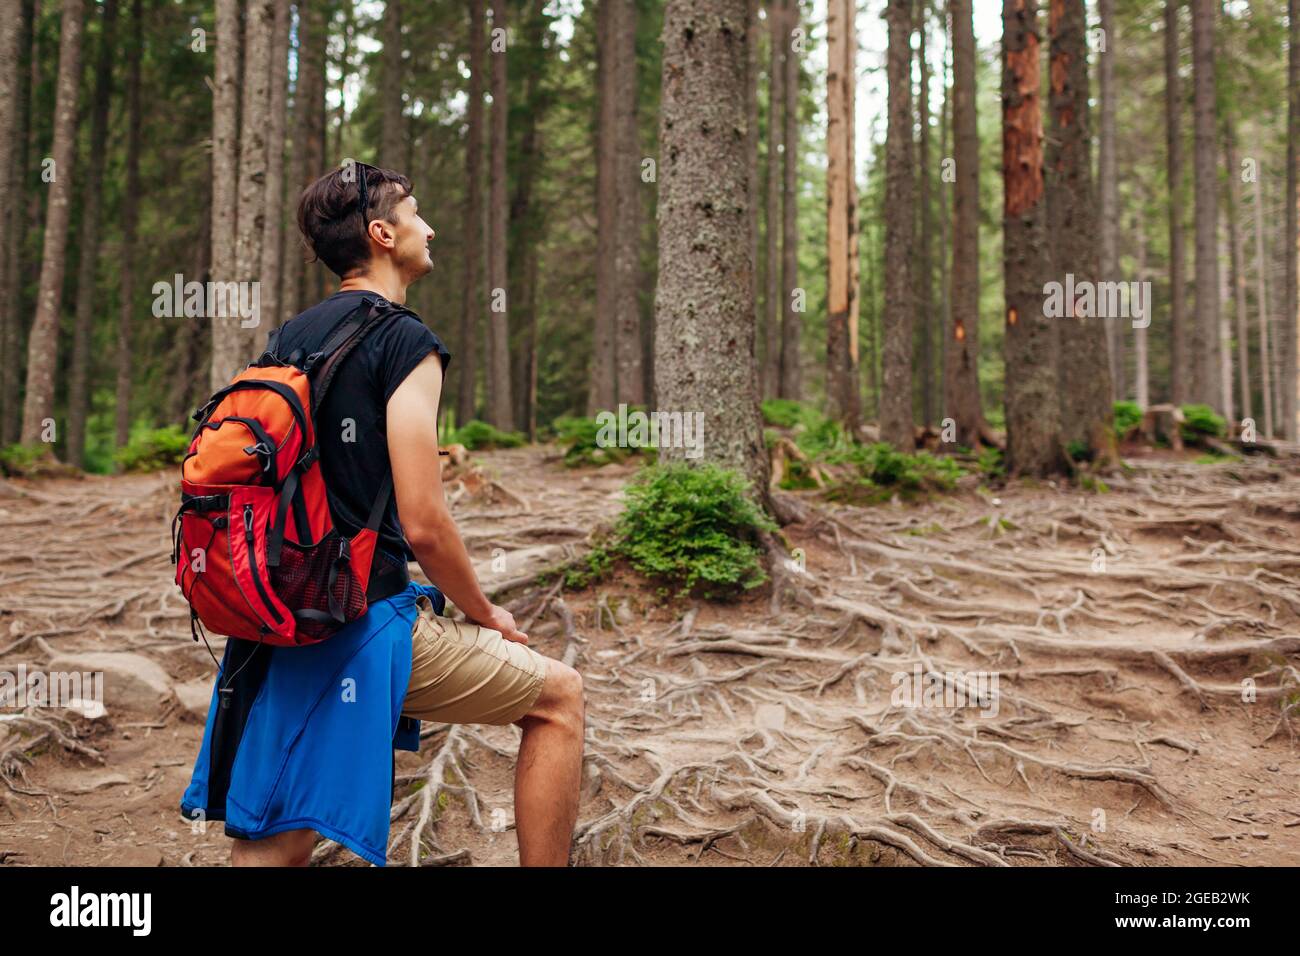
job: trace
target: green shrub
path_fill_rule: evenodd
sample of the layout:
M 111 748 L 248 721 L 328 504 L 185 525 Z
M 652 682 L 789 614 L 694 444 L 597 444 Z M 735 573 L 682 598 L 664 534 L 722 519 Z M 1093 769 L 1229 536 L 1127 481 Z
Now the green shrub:
M 587 466 L 600 466 L 621 461 L 632 455 L 641 453 L 644 448 L 655 448 L 648 438 L 643 445 L 636 442 L 631 434 L 627 435 L 629 447 L 610 446 L 602 447 L 598 440 L 603 426 L 594 418 L 562 417 L 554 420 L 553 427 L 557 441 L 566 448 L 564 459 L 565 465 L 570 467 Z
M 1122 400 L 1114 403 L 1114 430 L 1118 440 L 1123 440 L 1141 425 L 1143 417 L 1142 410 L 1135 401 Z
M 1225 418 L 1216 414 L 1207 404 L 1184 404 L 1182 410 L 1185 419 L 1181 426 L 1181 434 L 1184 439 L 1195 440 L 1203 436 L 1224 437 L 1228 431 Z
M 192 435 L 175 424 L 160 428 L 146 428 L 132 431 L 128 443 L 114 453 L 113 459 L 125 471 L 153 471 L 179 465 L 187 452 Z
M 439 439 L 443 445 L 460 443 L 470 450 L 519 447 L 525 443 L 525 436 L 517 432 L 504 432 L 482 421 L 474 419 L 459 427 L 449 427 Z
M 898 452 L 884 442 L 855 446 L 846 458 L 857 467 L 860 478 L 874 485 L 899 490 L 950 490 L 965 472 L 955 460 L 945 457 L 937 457 L 924 451 L 909 455 Z
M 978 469 L 981 474 L 991 478 L 1000 478 L 1005 477 L 1005 469 L 1004 454 L 1002 450 L 996 447 L 986 447 L 981 450 L 978 457 Z
M 761 402 L 762 413 L 765 424 L 787 429 L 794 429 L 798 426 L 813 428 L 824 420 L 822 413 L 810 406 L 795 400 L 776 398 Z
M 586 568 L 571 570 L 565 584 L 581 587 L 601 577 L 617 558 L 627 560 L 636 571 L 678 589 L 678 595 L 696 594 L 707 599 L 730 598 L 767 581 L 757 532 L 778 530 L 776 525 L 747 495 L 748 484 L 738 473 L 711 464 L 695 466 L 679 462 L 646 466 L 627 489 L 627 503 L 609 539 L 588 555 Z
M 52 453 L 49 444 L 41 444 L 29 446 L 16 443 L 0 449 L 0 473 L 5 475 L 19 477 L 31 475 L 39 470 L 38 462 Z
M 839 421 L 824 418 L 795 435 L 795 442 L 809 457 L 821 457 L 829 461 L 834 461 L 853 452 L 857 445 Z

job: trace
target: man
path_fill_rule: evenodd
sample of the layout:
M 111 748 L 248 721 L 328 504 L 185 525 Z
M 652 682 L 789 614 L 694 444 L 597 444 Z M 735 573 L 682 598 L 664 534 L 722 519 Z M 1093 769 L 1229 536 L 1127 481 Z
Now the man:
M 393 746 L 412 721 L 514 724 L 523 730 L 515 774 L 515 817 L 521 865 L 566 865 L 577 811 L 584 728 L 583 681 L 573 668 L 533 651 L 510 612 L 486 599 L 444 498 L 438 470 L 437 411 L 448 353 L 436 336 L 404 304 L 408 286 L 433 268 L 428 244 L 436 234 L 420 217 L 409 179 L 390 170 L 350 162 L 306 187 L 298 207 L 298 225 L 314 255 L 342 279 L 338 292 L 286 323 L 276 334 L 274 353 L 282 359 L 314 352 L 346 316 L 379 297 L 399 307 L 342 362 L 331 390 L 315 416 L 332 517 L 343 536 L 362 529 L 377 493 L 391 471 L 394 492 L 382 521 L 371 587 L 368 613 L 321 644 L 252 654 L 253 642 L 228 640 L 225 663 L 239 692 L 233 708 L 213 701 L 193 779 L 181 805 L 189 820 L 222 819 L 233 838 L 231 865 L 305 865 L 321 832 L 374 863 L 385 863 Z M 407 583 L 406 562 L 415 559 L 436 588 Z M 444 594 L 465 614 L 467 622 L 440 616 Z M 415 726 L 405 749 L 418 749 L 418 722 Z M 386 751 L 390 774 L 383 774 L 379 750 Z

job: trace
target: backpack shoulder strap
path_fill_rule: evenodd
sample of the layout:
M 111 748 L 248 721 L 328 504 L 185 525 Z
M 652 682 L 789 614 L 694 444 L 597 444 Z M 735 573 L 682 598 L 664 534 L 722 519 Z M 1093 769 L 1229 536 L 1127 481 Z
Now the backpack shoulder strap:
M 311 393 L 312 415 L 319 408 L 329 390 L 340 365 L 363 340 L 372 331 L 395 311 L 402 309 L 380 296 L 366 296 L 361 303 L 334 331 L 319 350 L 307 357 L 303 366 L 303 372 L 308 375 L 312 384 Z

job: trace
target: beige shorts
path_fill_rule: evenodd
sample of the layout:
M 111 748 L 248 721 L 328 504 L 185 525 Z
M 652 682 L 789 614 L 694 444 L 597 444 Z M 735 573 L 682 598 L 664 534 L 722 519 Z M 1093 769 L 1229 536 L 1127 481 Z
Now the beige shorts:
M 547 672 L 547 658 L 523 644 L 504 639 L 499 631 L 437 615 L 427 595 L 418 596 L 418 614 L 412 630 L 412 670 L 402 711 L 404 715 L 433 722 L 503 725 L 513 723 L 528 714 L 540 694 Z

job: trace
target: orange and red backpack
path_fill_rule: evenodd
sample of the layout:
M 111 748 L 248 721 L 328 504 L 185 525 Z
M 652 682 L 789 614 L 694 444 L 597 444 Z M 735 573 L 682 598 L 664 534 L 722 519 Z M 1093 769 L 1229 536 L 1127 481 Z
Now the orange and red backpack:
M 323 641 L 367 611 L 366 591 L 379 527 L 392 492 L 391 474 L 378 492 L 365 527 L 352 538 L 343 537 L 333 523 L 320 465 L 314 418 L 342 362 L 372 330 L 400 308 L 378 296 L 365 298 L 329 337 L 320 350 L 304 357 L 300 348 L 284 360 L 276 353 L 279 329 L 271 334 L 266 351 L 192 415 L 198 423 L 181 467 L 181 504 L 172 525 L 175 579 L 191 609 L 191 632 L 198 641 L 196 622 L 218 634 L 279 646 L 309 645 Z

